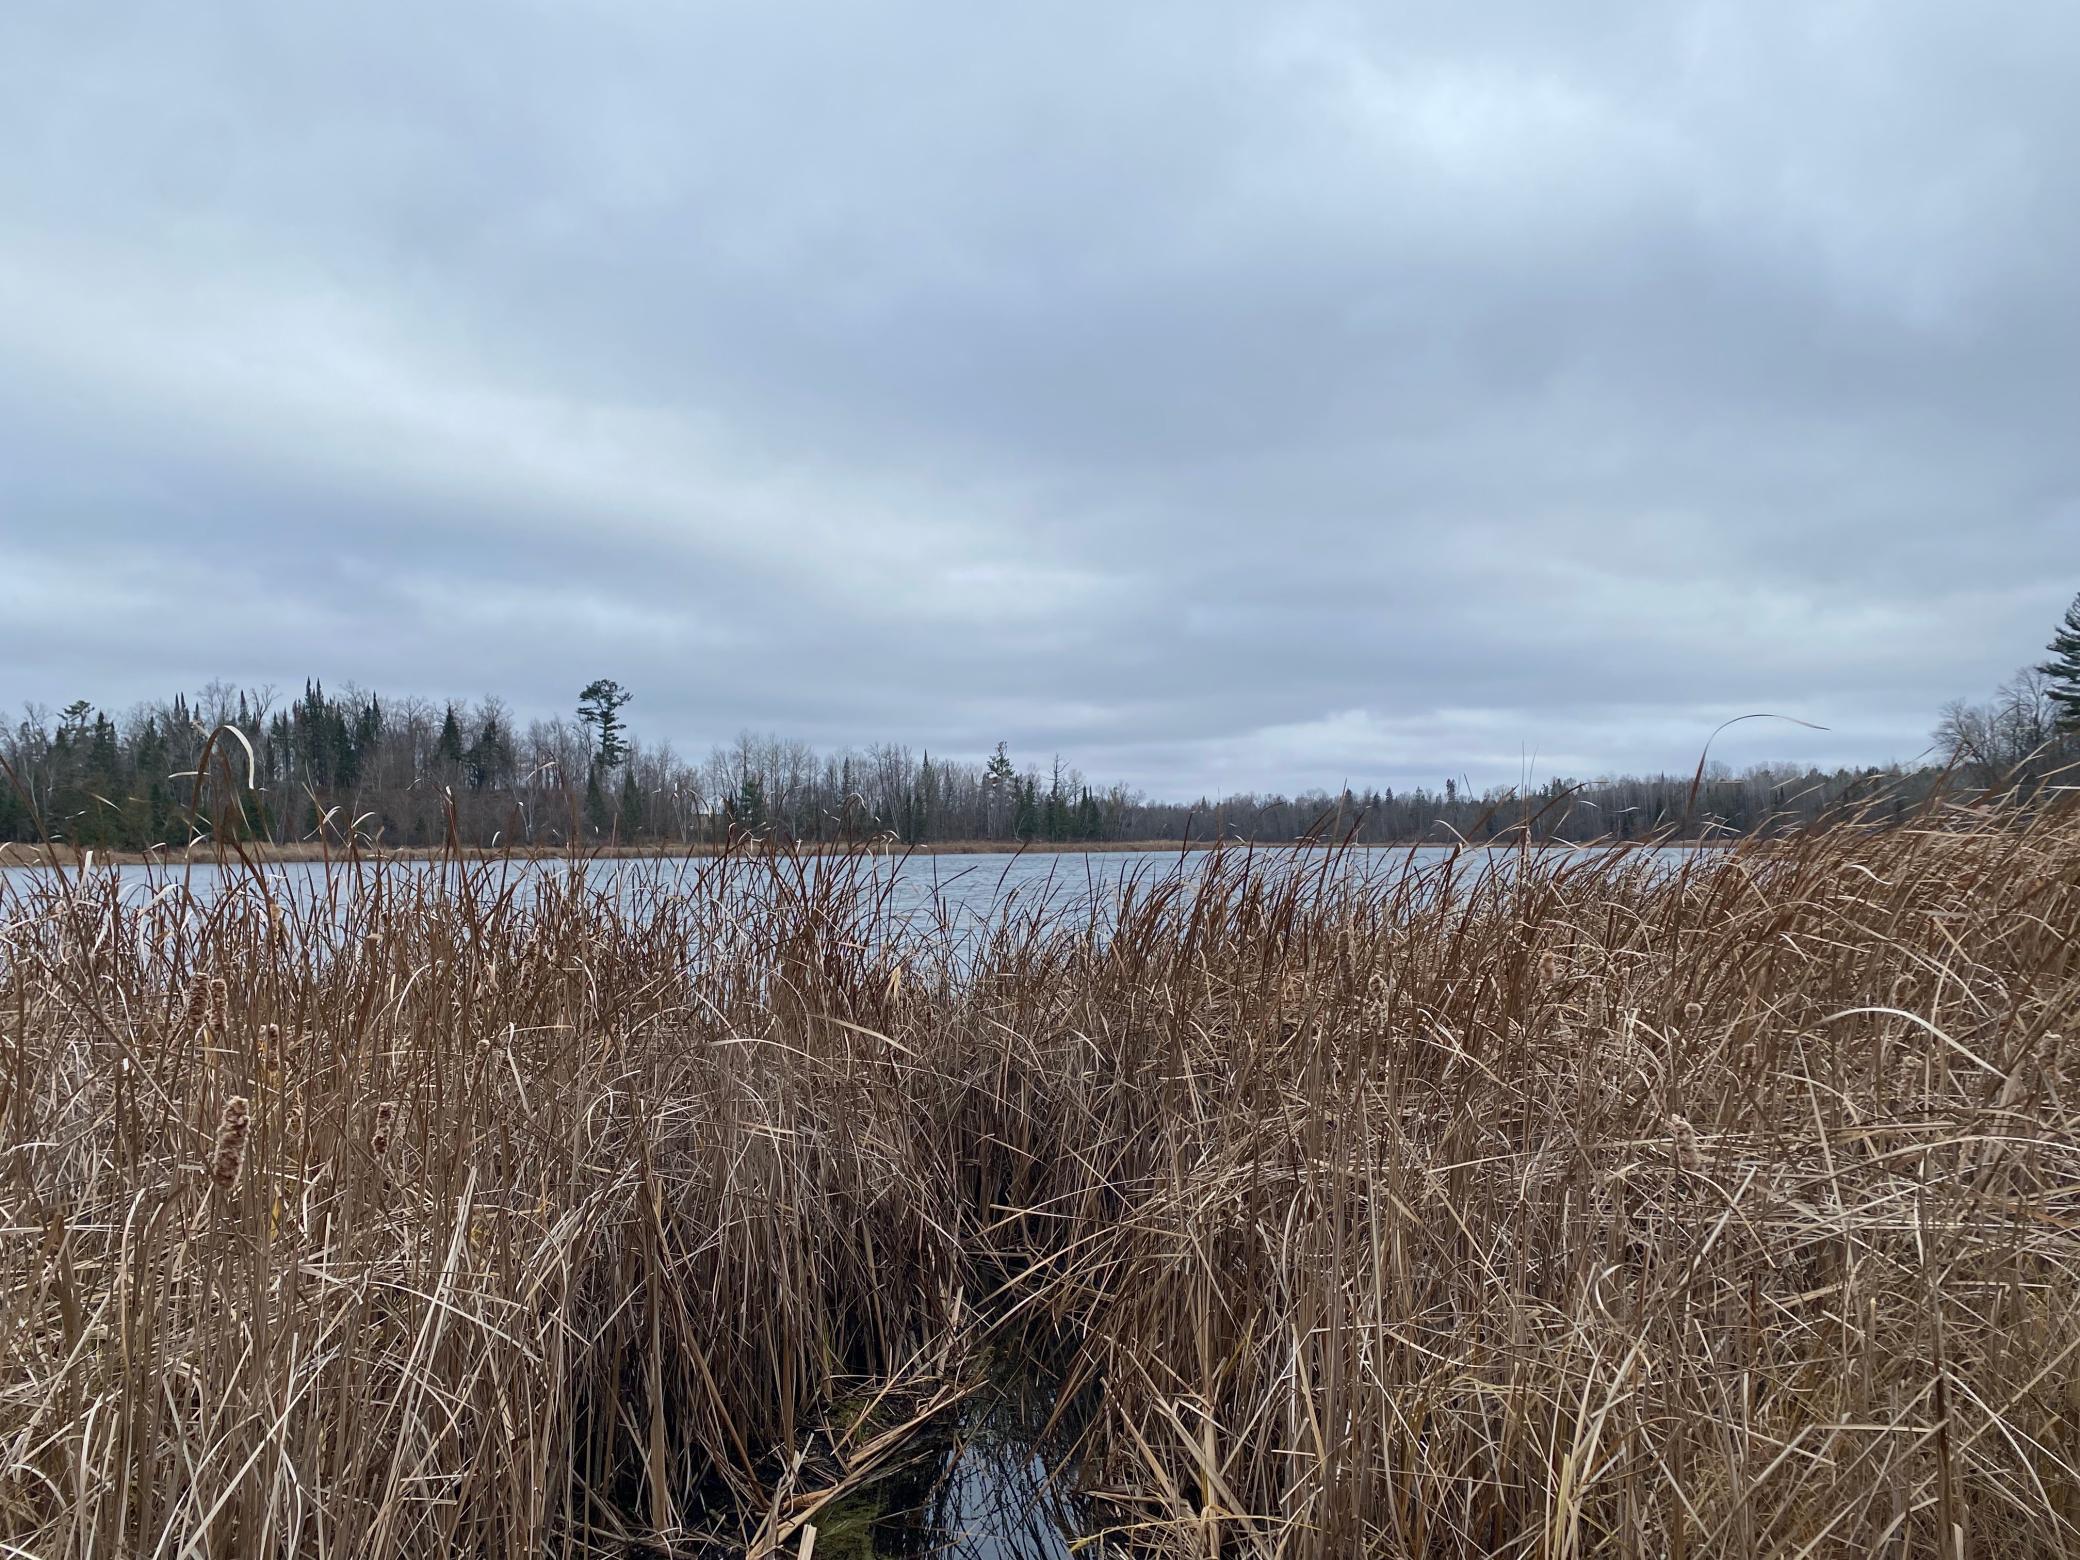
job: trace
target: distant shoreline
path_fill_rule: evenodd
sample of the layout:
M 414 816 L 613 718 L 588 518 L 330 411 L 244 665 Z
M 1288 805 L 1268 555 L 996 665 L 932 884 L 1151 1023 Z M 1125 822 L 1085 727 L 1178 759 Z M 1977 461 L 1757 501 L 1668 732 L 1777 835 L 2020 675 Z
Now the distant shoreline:
M 814 856 L 860 854 L 890 857 L 969 855 L 1070 855 L 1174 852 L 1201 853 L 1219 846 L 1232 850 L 1347 849 L 1374 853 L 1458 847 L 1468 851 L 1517 850 L 1517 841 L 1458 842 L 1443 840 L 1355 843 L 1346 847 L 1327 841 L 1162 840 L 1053 842 L 991 840 L 945 841 L 914 845 L 868 839 L 847 842 L 801 841 L 777 849 L 766 843 L 713 844 L 477 847 L 328 847 L 302 842 L 283 845 L 245 841 L 244 858 L 263 864 L 319 863 L 327 860 L 495 862 L 505 860 L 696 860 L 794 853 Z M 49 867 L 55 854 L 60 865 L 77 869 L 89 859 L 96 865 L 206 865 L 239 859 L 240 851 L 211 842 L 155 851 L 84 849 L 0 841 L 0 867 Z M 1598 849 L 1627 846 L 1662 849 L 1724 849 L 1736 841 L 1540 841 L 1534 849 Z

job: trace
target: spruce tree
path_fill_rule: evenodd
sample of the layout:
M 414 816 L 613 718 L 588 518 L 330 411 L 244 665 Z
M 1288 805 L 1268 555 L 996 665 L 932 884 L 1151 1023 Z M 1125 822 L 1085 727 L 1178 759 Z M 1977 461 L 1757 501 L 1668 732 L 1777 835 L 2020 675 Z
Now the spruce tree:
M 586 826 L 595 836 L 604 835 L 611 826 L 613 818 L 600 785 L 600 765 L 596 763 L 590 767 L 584 806 Z
M 637 839 L 641 831 L 642 816 L 640 795 L 632 769 L 625 769 L 619 803 L 616 829 L 620 844 L 631 844 Z
M 2057 721 L 2061 730 L 2069 733 L 2080 732 L 2080 596 L 2076 596 L 2049 645 L 2052 658 L 2038 668 L 2052 681 L 2046 692 L 2058 707 Z
M 472 743 L 466 755 L 468 779 L 472 788 L 478 790 L 507 783 L 511 777 L 513 757 L 496 714 L 486 714 L 477 740 Z
M 734 803 L 735 821 L 740 829 L 756 834 L 766 826 L 766 807 L 762 782 L 758 776 L 746 770 L 741 783 L 739 794 Z
M 384 717 L 377 697 L 371 693 L 366 704 L 358 712 L 351 737 L 343 746 L 336 772 L 337 784 L 353 786 L 360 777 L 364 759 L 372 765 L 381 748 L 384 734 Z M 372 773 L 370 779 L 380 778 Z
M 1038 832 L 1040 823 L 1037 795 L 1037 777 L 1028 773 L 1019 789 L 1013 831 L 1016 837 L 1022 840 L 1032 840 Z
M 921 843 L 929 837 L 934 779 L 928 749 L 924 754 L 907 836 L 910 843 Z
M 464 757 L 464 752 L 461 728 L 455 706 L 451 703 L 447 706 L 441 732 L 436 745 L 436 758 L 447 764 L 460 767 Z

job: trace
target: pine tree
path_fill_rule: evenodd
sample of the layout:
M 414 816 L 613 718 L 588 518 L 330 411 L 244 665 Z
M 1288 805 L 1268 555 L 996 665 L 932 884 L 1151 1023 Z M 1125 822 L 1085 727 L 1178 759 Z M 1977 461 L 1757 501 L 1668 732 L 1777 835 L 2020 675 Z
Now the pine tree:
M 2058 724 L 2061 730 L 2069 733 L 2080 732 L 2080 596 L 2076 596 L 2049 645 L 2052 658 L 2038 667 L 2052 682 L 2046 691 L 2058 708 Z
M 588 828 L 595 836 L 604 835 L 611 826 L 613 819 L 600 784 L 600 765 L 595 764 L 589 768 L 585 805 L 585 821 Z
M 597 761 L 600 766 L 610 769 L 620 766 L 628 751 L 619 711 L 632 700 L 632 695 L 614 680 L 601 678 L 587 685 L 580 693 L 579 716 L 581 722 L 594 728 L 597 735 Z

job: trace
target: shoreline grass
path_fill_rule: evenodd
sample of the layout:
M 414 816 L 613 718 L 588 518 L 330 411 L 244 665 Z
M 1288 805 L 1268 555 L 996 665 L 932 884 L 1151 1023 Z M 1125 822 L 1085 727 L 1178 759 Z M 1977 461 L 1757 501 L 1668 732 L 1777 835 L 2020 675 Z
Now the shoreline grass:
M 711 895 L 590 886 L 581 867 L 518 894 L 509 876 L 368 873 L 353 894 L 282 897 L 259 875 L 204 905 L 173 883 L 140 905 L 97 876 L 0 885 L 0 1541 L 37 1556 L 807 1553 L 815 1520 L 972 1385 L 979 1353 L 1027 1324 L 1069 1341 L 1068 1386 L 1091 1405 L 1076 1450 L 1102 1553 L 1249 1556 L 2068 1554 L 2080 1543 L 2080 813 L 1953 807 L 1912 828 L 1758 838 L 1660 865 L 1643 849 L 1376 866 L 1340 873 L 1237 852 L 1135 883 L 1103 916 L 1010 908 L 967 946 L 929 918 L 899 917 L 865 861 L 804 873 L 786 855 L 720 861 Z

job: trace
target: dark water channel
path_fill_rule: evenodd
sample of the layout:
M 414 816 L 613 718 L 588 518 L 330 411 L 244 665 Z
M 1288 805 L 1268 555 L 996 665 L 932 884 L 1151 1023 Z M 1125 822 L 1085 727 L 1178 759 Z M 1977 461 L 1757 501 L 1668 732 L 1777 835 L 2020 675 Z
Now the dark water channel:
M 818 1515 L 816 1560 L 876 1560 L 880 1557 L 943 1557 L 947 1560 L 1069 1560 L 1072 1539 L 1093 1531 L 1092 1514 L 1077 1492 L 1076 1444 L 1090 1414 L 1090 1391 L 1065 1395 L 1061 1378 L 1051 1363 L 1008 1351 L 995 1359 L 986 1384 L 940 1422 L 920 1432 L 900 1465 Z M 1074 1552 L 1093 1557 L 1107 1552 L 1098 1544 Z

